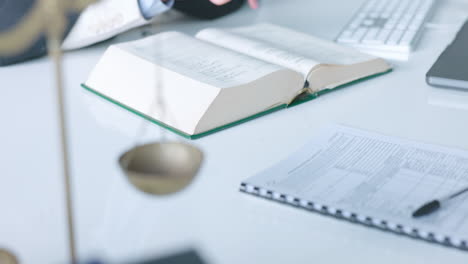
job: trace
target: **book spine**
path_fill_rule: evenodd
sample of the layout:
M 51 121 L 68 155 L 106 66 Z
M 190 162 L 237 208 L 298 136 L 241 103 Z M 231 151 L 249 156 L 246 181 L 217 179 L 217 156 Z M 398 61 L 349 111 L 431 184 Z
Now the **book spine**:
M 381 219 L 377 219 L 372 217 L 336 208 L 291 196 L 262 188 L 242 182 L 240 186 L 240 191 L 256 196 L 301 208 L 307 210 L 320 213 L 326 215 L 371 227 L 418 239 L 424 240 L 433 243 L 441 244 L 446 246 L 453 247 L 466 251 L 468 251 L 468 244 L 466 240 L 454 239 L 448 236 L 441 235 L 406 226 Z

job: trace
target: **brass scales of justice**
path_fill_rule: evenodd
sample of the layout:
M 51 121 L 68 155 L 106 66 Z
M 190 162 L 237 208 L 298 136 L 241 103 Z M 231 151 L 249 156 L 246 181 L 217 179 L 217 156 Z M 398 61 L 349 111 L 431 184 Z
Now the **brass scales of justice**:
M 71 174 L 69 164 L 67 133 L 64 96 L 63 74 L 61 42 L 65 31 L 67 20 L 66 16 L 67 12 L 79 12 L 96 0 L 36 0 L 35 5 L 17 26 L 12 30 L 0 33 L 0 55 L 11 55 L 22 52 L 42 34 L 46 35 L 49 56 L 54 63 L 55 91 L 57 96 L 58 118 L 60 133 L 61 160 L 65 194 L 69 249 L 71 263 L 78 263 L 76 251 L 73 221 L 73 207 L 71 189 Z M 158 141 L 153 143 L 140 145 L 136 143 L 130 150 L 121 155 L 118 161 L 120 166 L 130 182 L 141 191 L 155 195 L 166 195 L 175 193 L 187 187 L 194 179 L 203 161 L 203 153 L 197 148 L 184 142 L 169 142 L 162 138 Z M 0 264 L 15 264 L 19 261 L 12 253 L 0 248 Z M 155 72 L 157 78 L 156 89 L 158 95 L 162 89 L 162 76 L 161 72 Z M 164 109 L 164 101 L 162 96 L 157 96 L 153 102 Z

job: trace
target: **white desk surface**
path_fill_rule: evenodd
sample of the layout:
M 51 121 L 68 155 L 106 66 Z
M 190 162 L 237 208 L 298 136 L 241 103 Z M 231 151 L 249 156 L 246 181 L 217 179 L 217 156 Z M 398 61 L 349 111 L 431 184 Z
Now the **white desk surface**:
M 98 257 L 112 262 L 159 255 L 189 247 L 196 248 L 209 263 L 441 263 L 468 263 L 468 253 L 380 231 L 246 195 L 238 191 L 240 181 L 285 157 L 313 136 L 317 129 L 331 122 L 446 146 L 468 149 L 468 97 L 465 93 L 434 90 L 425 84 L 424 75 L 468 15 L 468 4 L 462 0 L 445 0 L 433 19 L 438 24 L 427 30 L 419 46 L 408 62 L 396 62 L 394 72 L 347 88 L 286 111 L 281 111 L 193 142 L 205 151 L 207 159 L 195 183 L 182 193 L 164 198 L 150 197 L 131 187 L 117 165 L 116 158 L 133 143 L 141 119 L 92 95 L 79 87 L 110 42 L 67 54 L 65 61 L 67 104 L 71 149 L 77 245 L 80 258 Z M 62 182 L 59 163 L 55 100 L 51 78 L 51 64 L 46 58 L 0 69 L 1 88 L 0 105 L 1 135 L 0 166 L 0 246 L 13 250 L 24 263 L 67 263 L 67 251 Z M 176 29 L 191 33 L 208 25 L 233 26 L 259 21 L 267 21 L 296 28 L 331 40 L 353 13 L 343 16 L 331 16 L 337 5 L 346 10 L 361 1 L 267 0 L 260 14 L 246 8 L 235 14 L 213 22 L 200 22 L 180 17 L 165 25 L 163 29 Z M 161 131 L 155 126 L 150 124 L 143 142 L 157 139 Z M 182 140 L 171 133 L 170 138 Z

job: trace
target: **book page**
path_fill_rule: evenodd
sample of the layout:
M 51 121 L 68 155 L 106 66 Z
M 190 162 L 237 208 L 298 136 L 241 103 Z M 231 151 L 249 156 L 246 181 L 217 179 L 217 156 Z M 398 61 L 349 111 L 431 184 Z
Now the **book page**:
M 140 40 L 118 45 L 119 47 L 140 57 L 177 73 L 219 88 L 226 88 L 246 84 L 285 68 L 264 61 L 210 44 L 181 33 L 175 32 L 166 32 Z
M 230 31 L 215 29 L 206 29 L 199 32 L 196 36 L 198 38 L 229 49 L 257 58 L 294 70 L 300 73 L 306 78 L 312 68 L 319 64 L 318 62 L 288 49 L 281 48 L 259 39 L 254 39 L 236 34 Z
M 289 51 L 301 56 L 318 62 L 322 64 L 330 64 L 347 65 L 354 64 L 374 59 L 375 57 L 362 53 L 352 48 L 339 45 L 331 41 L 321 39 L 308 34 L 299 32 L 286 28 L 270 24 L 258 24 L 258 25 L 236 28 L 229 30 L 231 32 L 237 34 L 242 37 L 252 40 L 261 41 L 275 48 Z
M 387 221 L 389 226 L 400 224 L 407 230 L 417 229 L 423 236 L 433 232 L 438 237 L 448 236 L 454 239 L 468 239 L 468 193 L 451 200 L 435 213 L 421 218 L 413 218 L 411 213 L 425 203 L 440 198 L 468 186 L 468 151 L 440 147 L 363 131 L 341 126 L 330 126 L 297 152 L 285 160 L 249 179 L 245 183 L 255 186 L 291 197 L 327 206 L 330 211 L 342 210 L 344 215 L 351 211 L 359 216 L 369 217 L 375 221 L 379 219 Z

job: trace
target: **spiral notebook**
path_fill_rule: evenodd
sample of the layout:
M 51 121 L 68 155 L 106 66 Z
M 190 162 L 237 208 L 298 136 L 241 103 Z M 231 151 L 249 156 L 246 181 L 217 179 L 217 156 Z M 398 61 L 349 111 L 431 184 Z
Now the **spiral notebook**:
M 412 212 L 424 203 L 447 194 L 468 185 L 468 151 L 442 147 L 382 135 L 337 125 L 331 125 L 323 130 L 312 140 L 299 150 L 284 160 L 241 183 L 241 191 L 261 197 L 368 226 L 468 251 L 468 194 L 460 196 L 435 213 L 421 218 L 412 218 Z

